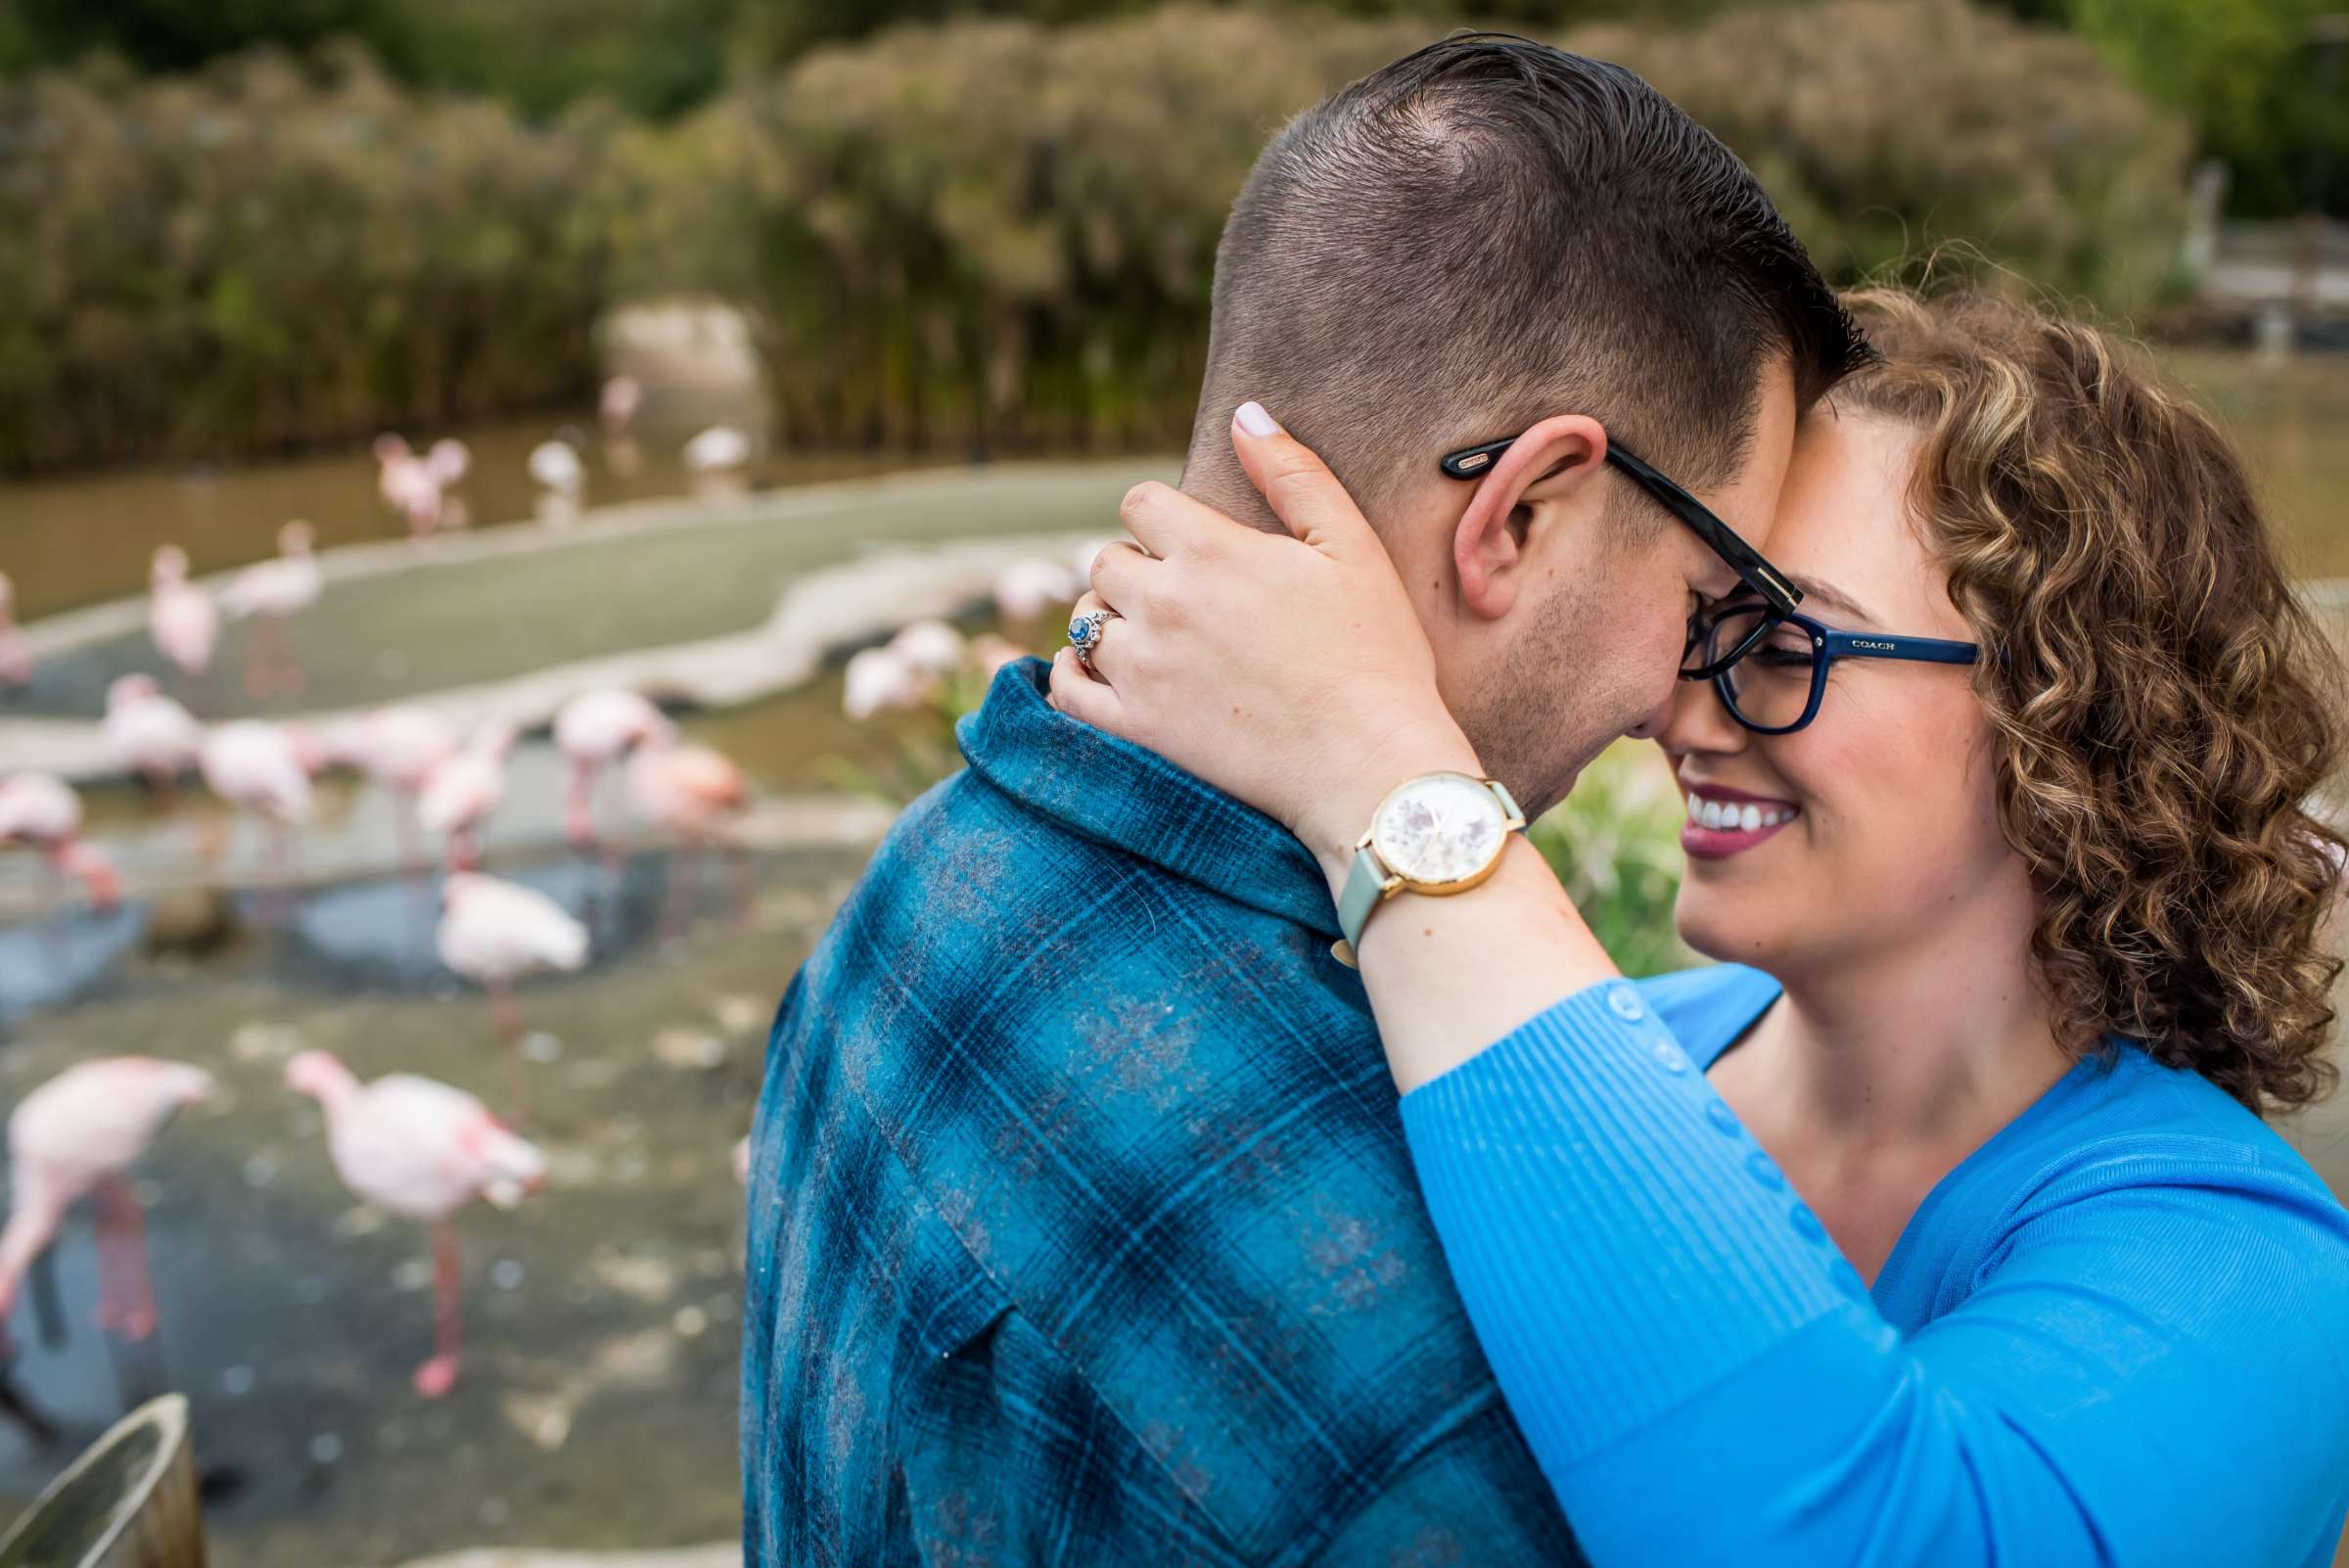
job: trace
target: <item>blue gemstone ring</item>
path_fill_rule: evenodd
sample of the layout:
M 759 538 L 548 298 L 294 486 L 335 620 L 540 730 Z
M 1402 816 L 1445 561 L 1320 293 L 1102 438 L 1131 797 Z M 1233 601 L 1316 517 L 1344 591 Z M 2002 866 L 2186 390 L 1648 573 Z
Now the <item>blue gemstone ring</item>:
M 1076 616 L 1068 626 L 1068 638 L 1080 661 L 1088 671 L 1093 671 L 1092 656 L 1100 644 L 1106 624 L 1110 620 L 1121 619 L 1115 611 L 1101 610 Z

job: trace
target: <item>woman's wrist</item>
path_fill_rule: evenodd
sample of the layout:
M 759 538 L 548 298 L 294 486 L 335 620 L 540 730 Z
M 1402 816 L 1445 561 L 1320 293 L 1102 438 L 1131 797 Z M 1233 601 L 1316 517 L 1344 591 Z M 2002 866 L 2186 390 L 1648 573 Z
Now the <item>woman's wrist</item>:
M 1404 718 L 1356 751 L 1317 784 L 1312 804 L 1290 826 L 1318 861 L 1335 897 L 1340 892 L 1378 806 L 1402 782 L 1424 773 L 1449 770 L 1483 776 L 1475 749 L 1448 714 L 1439 709 L 1432 714 Z

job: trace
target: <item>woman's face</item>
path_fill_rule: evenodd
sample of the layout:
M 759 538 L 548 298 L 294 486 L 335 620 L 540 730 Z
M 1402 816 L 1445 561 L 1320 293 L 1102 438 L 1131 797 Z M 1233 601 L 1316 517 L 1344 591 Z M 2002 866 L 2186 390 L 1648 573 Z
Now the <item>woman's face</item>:
M 1820 965 L 1843 967 L 1954 932 L 1967 914 L 2027 922 L 2030 891 L 2022 863 L 2001 836 L 1995 811 L 1995 733 L 1972 692 L 1966 667 L 1846 658 L 1832 664 L 1819 713 L 1809 727 L 1782 736 L 1754 735 L 1730 718 L 1710 683 L 1682 683 L 1660 740 L 1691 807 L 1682 842 L 1689 859 L 1676 913 L 1681 938 L 1701 953 L 1786 974 Z M 1767 554 L 1804 590 L 1803 613 L 1834 629 L 1971 641 L 1972 631 L 1948 597 L 1947 580 L 1904 514 L 1915 433 L 1894 421 L 1821 408 L 1800 432 Z M 1800 650 L 1807 642 L 1787 627 L 1776 639 Z

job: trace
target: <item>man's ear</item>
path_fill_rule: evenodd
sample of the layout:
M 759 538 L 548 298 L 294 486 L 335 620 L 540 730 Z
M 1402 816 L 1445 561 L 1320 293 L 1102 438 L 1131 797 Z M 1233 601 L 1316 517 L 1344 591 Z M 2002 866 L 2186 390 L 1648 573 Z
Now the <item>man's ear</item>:
M 1566 414 L 1549 417 L 1524 431 L 1478 485 L 1476 493 L 1454 529 L 1453 558 L 1463 602 L 1472 616 L 1497 621 L 1514 606 L 1528 534 L 1537 520 L 1537 510 L 1586 494 L 1603 467 L 1608 437 L 1597 421 L 1586 415 Z

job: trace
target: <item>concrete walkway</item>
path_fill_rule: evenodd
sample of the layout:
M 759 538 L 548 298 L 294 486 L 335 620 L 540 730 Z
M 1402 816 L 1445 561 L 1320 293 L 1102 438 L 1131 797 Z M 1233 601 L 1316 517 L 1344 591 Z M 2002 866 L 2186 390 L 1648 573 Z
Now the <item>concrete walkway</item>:
M 207 684 L 165 683 L 203 716 L 217 719 L 256 713 L 318 723 L 392 701 L 424 702 L 463 726 L 495 712 L 526 727 L 544 722 L 568 696 L 598 685 L 625 685 L 671 702 L 726 707 L 802 683 L 829 656 L 924 615 L 953 615 L 984 599 L 1001 567 L 1028 554 L 1068 559 L 1082 540 L 1114 534 L 1118 500 L 1140 478 L 1170 476 L 1165 464 L 994 466 L 790 490 L 726 502 L 664 503 L 614 509 L 565 531 L 526 524 L 448 536 L 423 551 L 404 543 L 358 546 L 324 555 L 325 595 L 289 629 L 309 686 L 304 700 L 251 702 L 236 689 L 243 649 L 231 627 Z M 106 685 L 119 674 L 161 668 L 145 634 L 146 600 L 139 597 L 49 619 L 25 629 L 37 671 L 31 689 L 0 708 L 0 772 L 38 766 L 79 781 L 116 771 L 98 737 Z
M 401 1568 L 740 1568 L 743 1547 L 738 1541 L 704 1545 L 639 1552 L 599 1553 L 515 1548 L 477 1548 L 413 1560 Z

